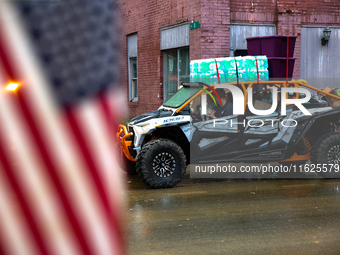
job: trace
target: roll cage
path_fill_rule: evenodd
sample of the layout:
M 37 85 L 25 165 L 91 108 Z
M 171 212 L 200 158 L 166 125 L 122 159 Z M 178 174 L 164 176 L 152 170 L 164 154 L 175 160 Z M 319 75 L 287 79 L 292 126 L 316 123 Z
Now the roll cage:
M 340 100 L 340 97 L 308 85 L 305 80 L 293 80 L 291 81 L 257 81 L 237 82 L 208 85 L 200 82 L 198 83 L 182 83 L 188 86 L 200 86 L 203 88 L 199 91 L 189 99 L 176 110 L 176 113 L 179 113 L 182 109 L 188 105 L 199 96 L 203 94 L 207 94 L 211 90 L 222 88 L 226 85 L 234 85 L 239 87 L 243 90 L 244 96 L 244 109 L 247 109 L 248 99 L 247 101 L 248 92 L 249 88 L 256 87 L 253 85 L 259 85 L 257 84 L 265 85 L 264 87 L 267 91 L 267 85 L 274 86 L 278 88 L 287 87 L 292 87 L 299 88 L 304 87 L 313 90 L 326 96 L 332 97 L 332 98 Z M 300 94 L 296 93 L 297 94 L 291 98 L 298 98 Z

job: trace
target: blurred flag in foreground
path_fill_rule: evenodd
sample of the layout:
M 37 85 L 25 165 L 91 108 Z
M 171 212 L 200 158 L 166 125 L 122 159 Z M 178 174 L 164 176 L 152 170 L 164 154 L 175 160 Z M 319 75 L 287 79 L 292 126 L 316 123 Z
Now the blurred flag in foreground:
M 116 120 L 124 109 L 121 99 L 123 94 L 117 87 L 118 65 L 116 21 L 114 19 L 117 8 L 112 0 L 91 1 L 87 0 L 1 0 L 0 5 L 0 240 L 0 254 L 125 254 L 125 249 L 120 216 L 122 211 L 122 177 L 116 162 L 114 130 Z

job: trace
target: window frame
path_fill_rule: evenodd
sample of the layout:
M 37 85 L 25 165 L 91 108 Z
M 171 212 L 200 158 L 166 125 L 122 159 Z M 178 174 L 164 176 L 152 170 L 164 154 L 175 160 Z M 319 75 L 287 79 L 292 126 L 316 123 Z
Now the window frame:
M 132 34 L 127 35 L 127 56 L 128 82 L 128 98 L 130 102 L 138 102 L 138 50 L 138 33 L 134 33 Z M 133 77 L 133 69 L 132 64 L 134 61 L 132 60 L 136 60 L 136 71 L 137 77 Z M 133 81 L 136 81 L 136 86 L 135 86 Z
M 138 58 L 136 57 L 130 57 L 129 60 L 129 93 L 130 93 L 129 97 L 130 101 L 135 102 L 139 101 L 138 100 Z M 133 69 L 133 60 L 137 61 L 136 62 L 136 77 L 133 77 L 134 70 Z M 133 81 L 136 81 L 136 87 L 133 86 L 135 85 Z M 135 95 L 136 92 L 136 97 Z
M 171 97 L 167 98 L 168 90 L 168 85 L 166 81 L 166 74 L 165 70 L 168 68 L 169 68 L 167 61 L 167 55 L 169 51 L 176 51 L 176 55 L 177 61 L 176 60 L 177 82 L 177 91 L 181 88 L 180 85 L 180 50 L 187 49 L 189 54 L 188 61 L 188 66 L 189 78 L 190 76 L 190 50 L 189 46 L 186 46 L 178 48 L 164 50 L 163 53 L 163 103 L 170 99 L 170 98 Z M 190 81 L 189 79 L 188 83 Z

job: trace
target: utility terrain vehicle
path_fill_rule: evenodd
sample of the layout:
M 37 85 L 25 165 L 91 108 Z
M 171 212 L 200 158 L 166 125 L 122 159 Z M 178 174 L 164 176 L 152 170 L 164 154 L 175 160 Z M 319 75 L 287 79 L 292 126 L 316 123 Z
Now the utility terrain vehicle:
M 130 168 L 135 168 L 137 173 L 145 184 L 153 188 L 165 188 L 172 187 L 180 182 L 189 163 L 198 163 L 235 162 L 253 163 L 268 162 L 278 162 L 282 164 L 300 164 L 310 160 L 315 164 L 338 164 L 340 159 L 340 106 L 332 107 L 324 100 L 326 96 L 335 99 L 340 99 L 339 97 L 307 85 L 305 81 L 270 81 L 229 83 L 228 85 L 236 86 L 244 92 L 244 114 L 225 116 L 215 119 L 210 119 L 205 115 L 208 105 L 207 100 L 211 99 L 218 88 L 223 88 L 224 84 L 219 84 L 212 86 L 201 83 L 190 83 L 182 84 L 182 88 L 156 111 L 146 113 L 131 120 L 127 126 L 119 125 L 117 136 L 122 153 Z M 271 114 L 263 116 L 255 115 L 250 111 L 246 95 L 251 88 L 255 93 L 261 91 L 267 93 L 275 87 L 280 92 L 283 87 L 303 87 L 319 93 L 303 105 L 312 115 L 305 115 L 299 108 L 292 104 L 287 106 L 285 115 L 281 114 L 280 103 Z M 337 177 L 337 173 L 326 170 L 319 172 L 320 176 Z M 296 98 L 301 98 L 305 96 L 298 93 L 287 94 L 287 97 Z M 215 103 L 220 105 L 220 100 L 214 96 Z M 230 125 L 231 121 L 234 125 Z

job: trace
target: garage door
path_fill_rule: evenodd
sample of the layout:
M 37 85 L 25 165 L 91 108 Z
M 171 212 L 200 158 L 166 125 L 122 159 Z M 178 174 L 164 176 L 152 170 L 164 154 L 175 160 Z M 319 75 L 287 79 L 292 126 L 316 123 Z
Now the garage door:
M 323 31 L 325 27 L 305 26 L 301 28 L 301 51 L 300 74 L 301 78 L 306 80 L 311 85 L 321 89 L 327 86 L 336 88 L 340 88 L 340 27 L 330 27 L 331 31 L 330 39 L 328 45 L 321 45 L 321 39 L 323 36 Z
M 230 55 L 231 57 L 236 56 L 243 56 L 247 55 L 247 43 L 246 38 L 249 37 L 266 36 L 275 35 L 276 33 L 276 29 L 275 25 L 263 25 L 237 24 L 231 24 L 230 27 Z

